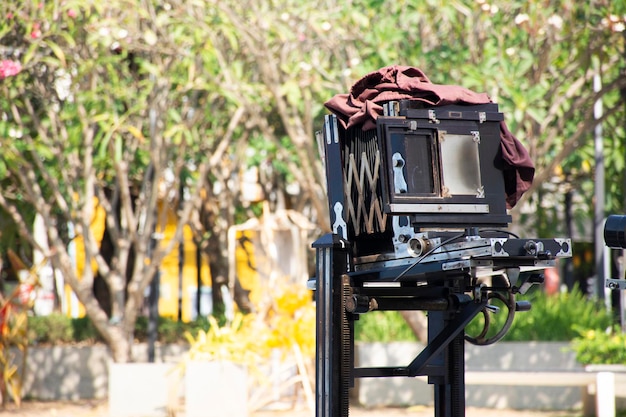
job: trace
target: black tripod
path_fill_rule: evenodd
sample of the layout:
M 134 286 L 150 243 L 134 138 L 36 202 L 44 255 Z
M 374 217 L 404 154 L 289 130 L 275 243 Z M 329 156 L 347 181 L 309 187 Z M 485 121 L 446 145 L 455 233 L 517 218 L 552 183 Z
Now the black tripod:
M 425 286 L 403 285 L 367 288 L 358 277 L 351 277 L 347 272 L 349 268 L 349 243 L 334 234 L 328 234 L 314 243 L 317 253 L 316 301 L 317 305 L 316 352 L 316 417 L 347 417 L 349 410 L 349 390 L 354 384 L 354 378 L 375 377 L 405 377 L 426 376 L 435 389 L 435 417 L 465 416 L 464 348 L 464 327 L 487 305 L 487 298 L 480 300 L 473 299 L 464 293 L 466 284 L 471 277 L 465 268 L 429 274 L 429 279 L 435 279 L 439 284 Z M 423 310 L 428 312 L 428 346 L 405 367 L 354 368 L 354 321 L 357 314 L 367 311 L 373 301 L 379 310 Z

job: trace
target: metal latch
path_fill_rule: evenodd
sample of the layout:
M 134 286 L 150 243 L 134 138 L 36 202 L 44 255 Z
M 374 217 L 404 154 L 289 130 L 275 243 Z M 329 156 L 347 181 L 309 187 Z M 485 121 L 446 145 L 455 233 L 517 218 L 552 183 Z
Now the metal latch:
M 400 153 L 397 152 L 392 155 L 394 178 L 394 192 L 397 194 L 402 194 L 407 193 L 408 187 L 404 175 L 403 168 L 405 164 L 405 161 Z
M 428 115 L 429 121 L 433 123 L 438 124 L 441 122 L 437 119 L 435 110 L 433 109 L 429 109 L 428 111 Z

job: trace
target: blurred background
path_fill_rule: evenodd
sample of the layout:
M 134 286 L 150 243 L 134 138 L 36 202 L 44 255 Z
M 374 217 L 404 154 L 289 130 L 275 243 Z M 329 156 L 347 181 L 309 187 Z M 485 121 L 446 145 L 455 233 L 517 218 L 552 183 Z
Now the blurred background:
M 534 183 L 512 211 L 512 231 L 523 237 L 571 236 L 574 256 L 545 273 L 545 286 L 527 295 L 533 302 L 533 311 L 518 316 L 508 337 L 509 341 L 559 341 L 571 346 L 579 364 L 626 364 L 626 329 L 624 292 L 605 289 L 605 278 L 624 278 L 623 252 L 606 248 L 601 234 L 607 214 L 624 214 L 626 202 L 626 3 L 603 0 L 585 2 L 456 0 L 452 1 L 212 1 L 48 0 L 40 2 L 9 0 L 0 5 L 0 301 L 2 400 L 19 402 L 24 395 L 35 397 L 25 361 L 30 347 L 86 344 L 107 346 L 112 363 L 164 361 L 158 346 L 177 343 L 185 348 L 173 362 L 224 359 L 252 366 L 269 363 L 275 376 L 286 359 L 295 370 L 271 380 L 287 382 L 291 395 L 311 402 L 310 361 L 314 353 L 314 306 L 305 282 L 314 272 L 311 242 L 330 230 L 323 167 L 314 138 L 327 112 L 322 104 L 336 94 L 346 93 L 361 76 L 387 65 L 409 65 L 422 69 L 433 83 L 459 85 L 490 96 L 504 114 L 509 128 L 527 149 L 536 167 Z M 370 314 L 357 324 L 360 342 L 423 341 L 419 326 L 401 314 Z

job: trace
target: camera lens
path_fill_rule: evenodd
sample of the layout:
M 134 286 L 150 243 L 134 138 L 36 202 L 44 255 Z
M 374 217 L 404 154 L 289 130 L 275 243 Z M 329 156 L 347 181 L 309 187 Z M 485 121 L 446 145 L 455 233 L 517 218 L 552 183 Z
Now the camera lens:
M 610 247 L 615 249 L 622 248 L 626 248 L 626 216 L 622 215 L 610 215 L 607 219 L 605 224 L 604 231 L 604 238 L 606 245 Z

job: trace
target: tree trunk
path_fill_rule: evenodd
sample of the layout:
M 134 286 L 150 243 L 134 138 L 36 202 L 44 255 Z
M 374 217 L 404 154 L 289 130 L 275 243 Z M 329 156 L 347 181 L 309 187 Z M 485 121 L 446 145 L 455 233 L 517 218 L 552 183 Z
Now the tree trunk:
M 214 230 L 208 240 L 207 251 L 209 258 L 209 266 L 211 271 L 213 315 L 217 317 L 223 316 L 225 312 L 225 306 L 222 294 L 222 287 L 228 285 L 228 255 L 225 249 L 228 247 L 227 243 L 224 238 L 227 234 L 226 232 L 218 232 Z
M 128 363 L 132 361 L 132 356 L 130 339 L 124 330 L 124 327 L 121 323 L 117 326 L 113 326 L 109 325 L 109 332 L 110 338 L 109 345 L 111 352 L 113 362 L 118 363 Z
M 415 311 L 401 311 L 400 313 L 411 329 L 420 342 L 427 345 L 428 339 L 428 323 L 426 315 L 421 311 Z
M 234 224 L 234 208 L 235 202 L 233 189 L 228 187 L 227 181 L 216 179 L 214 184 L 207 184 L 206 188 L 207 196 L 202 205 L 200 216 L 200 221 L 204 230 L 211 230 L 204 248 L 209 258 L 209 263 L 212 285 L 213 316 L 220 317 L 225 313 L 225 306 L 222 291 L 223 287 L 229 285 L 228 279 L 229 275 L 228 248 L 228 228 Z M 229 178 L 231 174 L 230 167 L 224 167 L 223 178 Z M 214 192 L 216 188 L 221 189 L 219 193 Z
M 87 315 L 111 351 L 113 361 L 117 363 L 126 363 L 132 361 L 131 343 L 132 335 L 127 330 L 127 322 L 123 321 L 112 323 L 106 313 L 101 309 L 99 304 L 89 288 L 79 288 L 75 291 L 80 302 L 84 305 Z

